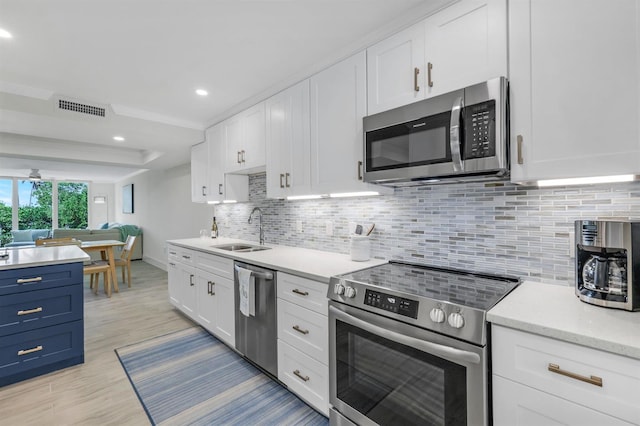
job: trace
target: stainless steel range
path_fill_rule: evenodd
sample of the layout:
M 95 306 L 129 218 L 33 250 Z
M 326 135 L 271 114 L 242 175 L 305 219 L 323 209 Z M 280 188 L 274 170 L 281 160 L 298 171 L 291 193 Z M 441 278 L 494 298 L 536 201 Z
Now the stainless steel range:
M 330 382 L 331 424 L 390 425 L 490 425 L 488 339 L 486 312 L 519 284 L 519 279 L 395 262 L 332 278 L 329 290 L 330 348 Z

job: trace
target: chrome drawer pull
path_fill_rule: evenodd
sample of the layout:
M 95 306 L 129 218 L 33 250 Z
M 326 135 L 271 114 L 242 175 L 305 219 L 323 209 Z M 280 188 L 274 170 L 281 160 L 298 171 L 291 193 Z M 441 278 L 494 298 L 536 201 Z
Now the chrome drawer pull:
M 601 387 L 603 386 L 603 382 L 602 378 L 592 375 L 589 377 L 584 376 L 564 370 L 562 370 L 559 366 L 555 364 L 549 363 L 548 366 L 548 371 L 558 374 L 562 375 L 594 385 Z
M 293 375 L 294 374 L 302 380 L 306 382 L 310 380 L 309 376 L 302 376 L 299 370 L 297 370 L 293 371 Z
M 38 282 L 42 281 L 43 278 L 41 277 L 36 277 L 34 278 L 22 279 L 18 279 L 17 282 L 17 284 L 21 284 L 34 282 Z
M 293 289 L 292 292 L 299 295 L 304 296 L 308 296 L 309 294 L 308 292 L 299 290 L 300 289 Z
M 35 313 L 42 312 L 43 310 L 42 306 L 37 308 L 28 310 L 21 310 L 17 312 L 17 314 L 18 316 L 27 315 Z
M 301 329 L 298 325 L 294 325 L 292 328 L 296 331 L 304 335 L 309 334 L 309 330 L 305 330 Z
M 43 350 L 43 346 L 42 345 L 38 345 L 37 347 L 29 349 L 23 350 L 18 351 L 17 354 L 19 356 L 25 355 Z

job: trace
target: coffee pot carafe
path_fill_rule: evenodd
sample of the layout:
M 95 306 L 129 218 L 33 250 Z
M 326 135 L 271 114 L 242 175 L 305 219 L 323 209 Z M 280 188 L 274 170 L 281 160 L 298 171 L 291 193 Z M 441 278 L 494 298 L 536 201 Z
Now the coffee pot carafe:
M 583 286 L 591 290 L 605 292 L 615 294 L 623 294 L 626 290 L 626 278 L 625 267 L 622 265 L 623 261 L 614 257 L 610 258 L 598 255 L 592 255 L 584 265 L 582 272 Z

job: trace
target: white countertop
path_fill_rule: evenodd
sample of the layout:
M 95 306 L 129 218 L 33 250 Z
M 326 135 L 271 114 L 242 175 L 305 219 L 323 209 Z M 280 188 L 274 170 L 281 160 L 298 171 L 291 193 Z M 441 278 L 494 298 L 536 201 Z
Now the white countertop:
M 258 243 L 249 241 L 227 238 L 206 239 L 196 238 L 190 239 L 170 240 L 168 243 L 183 247 L 205 252 L 230 258 L 248 263 L 289 273 L 315 280 L 328 283 L 331 276 L 343 274 L 387 263 L 387 260 L 377 259 L 361 262 L 351 261 L 349 255 L 296 247 L 269 245 L 264 245 L 272 249 L 247 253 L 233 252 L 210 247 L 216 245 L 239 243 L 258 245 Z
M 83 262 L 90 259 L 89 255 L 76 245 L 70 245 L 66 246 L 42 247 L 15 248 L 6 250 L 10 257 L 0 259 L 0 271 L 4 270 L 31 267 L 78 262 Z M 4 254 L 4 249 L 0 249 L 0 254 Z
M 557 339 L 630 357 L 640 359 L 640 313 L 600 307 L 581 302 L 575 295 L 574 287 L 532 282 L 524 282 L 487 313 L 487 320 L 493 323 Z

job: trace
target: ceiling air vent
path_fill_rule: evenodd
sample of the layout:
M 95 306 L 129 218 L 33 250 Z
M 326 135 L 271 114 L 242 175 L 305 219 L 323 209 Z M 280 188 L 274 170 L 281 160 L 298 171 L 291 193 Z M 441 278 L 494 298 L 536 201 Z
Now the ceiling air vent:
M 93 105 L 84 104 L 66 100 L 60 99 L 58 101 L 58 108 L 62 110 L 66 110 L 101 117 L 105 117 L 106 112 L 105 108 L 93 106 Z

